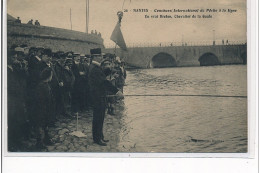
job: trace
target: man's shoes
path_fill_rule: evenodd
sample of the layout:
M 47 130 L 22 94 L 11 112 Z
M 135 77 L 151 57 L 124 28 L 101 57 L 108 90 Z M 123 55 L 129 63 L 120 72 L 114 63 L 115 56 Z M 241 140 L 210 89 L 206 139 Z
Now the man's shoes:
M 107 144 L 102 142 L 103 141 L 95 141 L 93 142 L 101 146 L 107 146 Z
M 110 107 L 112 108 L 108 108 L 108 112 L 107 113 L 111 115 L 115 115 L 114 110 L 114 108 Z
M 106 143 L 110 141 L 109 140 L 103 139 L 101 140 Z

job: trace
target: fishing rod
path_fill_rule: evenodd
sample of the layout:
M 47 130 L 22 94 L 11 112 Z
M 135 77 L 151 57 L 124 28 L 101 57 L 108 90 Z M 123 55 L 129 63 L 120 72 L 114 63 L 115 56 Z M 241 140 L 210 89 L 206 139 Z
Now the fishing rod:
M 193 95 L 177 94 L 157 94 L 153 95 L 149 94 L 141 95 L 143 94 L 135 94 L 133 95 L 123 95 L 123 97 L 147 97 L 145 96 L 152 97 L 164 96 L 169 97 L 167 96 L 176 97 L 215 97 L 230 98 L 247 98 L 247 96 L 240 96 L 224 95 Z M 117 95 L 108 95 L 105 97 L 117 97 Z

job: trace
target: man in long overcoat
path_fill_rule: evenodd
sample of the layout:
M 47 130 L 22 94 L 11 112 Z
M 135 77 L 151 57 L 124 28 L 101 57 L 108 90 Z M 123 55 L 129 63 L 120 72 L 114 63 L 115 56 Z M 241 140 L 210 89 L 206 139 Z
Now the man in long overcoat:
M 107 67 L 105 62 L 100 63 L 96 61 L 102 61 L 101 53 L 101 49 L 100 52 L 98 49 L 98 54 L 95 54 L 95 50 L 91 52 L 93 57 L 92 62 L 90 66 L 89 77 L 89 83 L 90 87 L 91 99 L 93 106 L 93 116 L 92 129 L 93 141 L 99 145 L 104 146 L 107 144 L 103 142 L 107 142 L 109 141 L 104 139 L 103 130 L 103 126 L 105 114 L 106 104 L 106 95 L 107 91 L 111 91 L 110 92 L 122 97 L 122 93 L 106 79 L 106 76 L 104 72 L 105 71 Z

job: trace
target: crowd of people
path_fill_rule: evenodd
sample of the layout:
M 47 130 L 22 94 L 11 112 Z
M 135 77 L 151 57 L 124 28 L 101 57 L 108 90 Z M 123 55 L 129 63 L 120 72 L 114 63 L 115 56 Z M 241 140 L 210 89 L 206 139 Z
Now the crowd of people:
M 13 22 L 21 24 L 21 21 L 20 17 L 16 17 L 18 18 Z M 40 26 L 40 22 L 37 20 L 35 20 L 34 25 L 39 26 Z M 32 19 L 28 21 L 27 24 L 32 25 L 33 25 L 33 19 Z
M 34 25 L 39 26 L 40 26 L 40 22 L 37 20 L 35 20 Z M 29 20 L 27 24 L 32 25 L 33 25 L 33 19 Z
M 92 130 L 94 142 L 103 146 L 109 141 L 104 139 L 103 130 L 103 126 L 105 111 L 109 114 L 113 115 L 113 105 L 116 98 L 122 98 L 123 88 L 126 77 L 126 73 L 123 62 L 113 54 L 101 54 L 101 49 L 92 49 L 90 55 L 81 54 L 73 52 L 61 52 L 63 51 L 54 52 L 50 49 L 41 47 L 29 47 L 26 45 L 13 45 L 8 51 L 7 65 L 8 121 L 8 151 L 18 151 L 22 141 L 26 140 L 33 137 L 37 141 L 35 147 L 41 149 L 53 143 L 48 133 L 48 128 L 55 125 L 56 121 L 63 117 L 73 118 L 77 114 L 89 110 L 93 110 L 93 117 Z M 108 95 L 113 95 L 119 97 L 105 97 Z
M 97 30 L 91 30 L 91 35 L 96 35 L 100 37 L 101 37 L 101 33 L 96 31 Z

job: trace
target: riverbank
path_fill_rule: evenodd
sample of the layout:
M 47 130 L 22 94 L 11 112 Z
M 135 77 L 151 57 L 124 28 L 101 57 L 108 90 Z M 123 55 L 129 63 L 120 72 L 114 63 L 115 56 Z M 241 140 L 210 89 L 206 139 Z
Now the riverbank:
M 77 121 L 76 117 L 60 117 L 58 121 L 55 123 L 54 127 L 49 127 L 49 134 L 54 144 L 46 147 L 48 148 L 41 150 L 35 149 L 35 145 L 36 141 L 34 138 L 30 138 L 29 140 L 23 141 L 24 146 L 22 150 L 17 152 L 78 152 L 119 152 L 117 145 L 119 140 L 119 135 L 121 127 L 120 118 L 121 120 L 121 113 L 123 104 L 121 100 L 120 102 L 115 105 L 115 115 L 106 114 L 104 122 L 104 128 L 103 130 L 105 138 L 109 140 L 106 146 L 102 146 L 98 145 L 93 142 L 92 133 L 92 110 L 81 112 L 79 113 L 78 124 L 78 131 L 82 132 L 86 137 L 78 137 L 72 134 L 77 130 L 77 126 L 76 128 Z

